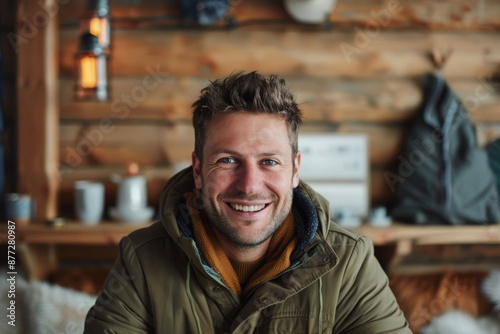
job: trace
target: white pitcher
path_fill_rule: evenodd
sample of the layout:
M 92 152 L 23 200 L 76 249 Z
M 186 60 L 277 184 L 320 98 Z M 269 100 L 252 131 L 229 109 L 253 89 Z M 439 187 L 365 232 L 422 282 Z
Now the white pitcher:
M 147 204 L 147 196 L 146 177 L 142 175 L 122 176 L 117 174 L 112 174 L 112 180 L 118 184 L 117 199 L 116 205 L 117 209 L 130 209 L 128 210 L 141 209 L 146 208 Z

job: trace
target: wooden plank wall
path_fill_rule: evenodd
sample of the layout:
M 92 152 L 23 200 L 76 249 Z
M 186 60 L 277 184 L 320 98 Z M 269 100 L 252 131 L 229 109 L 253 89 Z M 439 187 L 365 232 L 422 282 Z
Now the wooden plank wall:
M 58 160 L 59 134 L 58 130 L 59 120 L 58 86 L 58 65 L 54 56 L 58 49 L 58 18 L 52 10 L 58 6 L 57 0 L 45 0 L 41 2 L 36 2 L 32 0 L 19 0 L 17 14 L 17 32 L 20 36 L 16 46 L 16 51 L 18 59 L 17 76 L 17 100 L 18 108 L 17 112 L 18 124 L 17 132 L 18 152 L 18 181 L 17 186 L 19 192 L 30 194 L 36 203 L 33 208 L 35 219 L 40 222 L 57 217 L 58 178 L 59 174 L 54 164 Z
M 75 180 L 90 179 L 107 181 L 107 205 L 113 205 L 115 188 L 109 180 L 110 173 L 122 171 L 128 162 L 137 161 L 148 178 L 150 203 L 155 206 L 162 186 L 178 163 L 189 161 L 194 141 L 190 121 L 191 113 L 190 106 L 208 80 L 227 75 L 236 70 L 257 70 L 265 74 L 279 74 L 286 78 L 302 106 L 306 120 L 304 131 L 355 133 L 365 133 L 369 136 L 372 203 L 390 205 L 395 198 L 383 174 L 396 165 L 406 131 L 422 101 L 421 81 L 426 72 L 436 71 L 431 55 L 433 50 L 453 52 L 441 71 L 468 107 L 472 120 L 477 124 L 479 143 L 483 144 L 500 136 L 500 2 L 493 0 L 459 0 L 431 1 L 377 0 L 341 1 L 329 19 L 329 24 L 312 26 L 295 23 L 288 15 L 281 0 L 232 0 L 229 15 L 236 27 L 230 28 L 225 22 L 201 29 L 178 25 L 176 1 L 154 0 L 110 1 L 113 24 L 110 66 L 112 97 L 108 103 L 83 103 L 73 101 L 74 55 L 77 50 L 78 24 L 85 0 L 75 0 L 60 6 L 60 58 L 59 62 L 60 102 L 60 166 L 61 173 L 60 210 L 72 214 L 72 185 Z

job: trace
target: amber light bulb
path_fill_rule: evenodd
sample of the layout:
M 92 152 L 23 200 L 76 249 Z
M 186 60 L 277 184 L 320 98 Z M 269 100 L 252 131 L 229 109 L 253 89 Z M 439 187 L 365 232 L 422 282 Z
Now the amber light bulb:
M 82 88 L 97 88 L 97 59 L 94 57 L 85 56 L 80 59 L 81 75 L 81 84 Z

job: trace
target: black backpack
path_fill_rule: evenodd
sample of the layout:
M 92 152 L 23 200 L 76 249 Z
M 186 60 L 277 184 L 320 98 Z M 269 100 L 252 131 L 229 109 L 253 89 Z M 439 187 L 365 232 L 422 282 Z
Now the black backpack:
M 499 193 L 500 195 L 500 138 L 499 138 L 489 144 L 485 147 L 486 153 L 487 151 L 489 163 L 494 175 L 495 175 L 497 187 Z
M 398 157 L 400 163 L 396 173 L 386 172 L 386 180 L 396 191 L 396 203 L 391 213 L 392 218 L 396 221 L 420 224 L 487 224 L 500 222 L 500 201 L 494 177 L 489 165 L 486 152 L 478 146 L 474 127 L 463 105 L 441 75 L 430 74 L 425 77 L 425 93 L 423 106 L 406 139 L 405 150 L 402 156 Z

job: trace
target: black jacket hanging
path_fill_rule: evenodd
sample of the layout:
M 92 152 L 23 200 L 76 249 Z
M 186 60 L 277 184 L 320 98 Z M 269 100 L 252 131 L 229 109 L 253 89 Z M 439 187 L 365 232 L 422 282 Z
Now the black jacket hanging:
M 441 75 L 430 74 L 426 75 L 424 105 L 407 137 L 405 151 L 400 159 L 400 164 L 397 174 L 393 174 L 390 179 L 396 190 L 397 202 L 391 213 L 393 220 L 421 224 L 483 224 L 500 222 L 500 213 L 499 196 L 492 171 L 489 166 L 486 152 L 478 146 L 474 127 L 463 105 Z
M 497 189 L 500 195 L 500 138 L 497 138 L 496 140 L 488 144 L 485 148 L 486 151 L 488 156 L 489 163 L 495 177 L 496 181 Z M 500 207 L 500 203 L 499 201 L 499 205 Z

